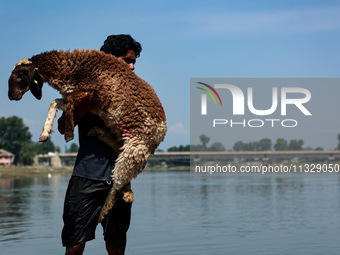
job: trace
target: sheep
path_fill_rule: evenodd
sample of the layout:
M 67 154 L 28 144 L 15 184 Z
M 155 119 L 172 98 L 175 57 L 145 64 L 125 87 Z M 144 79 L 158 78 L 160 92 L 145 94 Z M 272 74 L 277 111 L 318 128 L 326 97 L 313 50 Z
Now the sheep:
M 98 223 L 102 221 L 105 216 L 114 205 L 120 193 L 127 184 L 143 170 L 149 157 L 163 140 L 167 130 L 165 113 L 161 103 L 152 87 L 128 68 L 126 64 L 112 56 L 96 50 L 89 50 L 77 49 L 73 51 L 59 51 L 55 50 L 35 55 L 29 59 L 20 61 L 14 68 L 9 79 L 9 85 L 8 96 L 10 100 L 20 100 L 29 89 L 37 99 L 41 99 L 43 82 L 46 82 L 60 93 L 63 98 L 51 102 L 49 113 L 42 133 L 39 140 L 47 140 L 52 129 L 52 124 L 57 108 L 66 111 L 65 138 L 66 142 L 73 139 L 75 108 L 89 93 L 92 97 L 94 108 L 90 111 L 102 119 L 110 134 L 104 129 L 97 128 L 92 134 L 96 134 L 101 140 L 105 141 L 117 151 L 117 143 L 119 147 L 119 154 L 112 172 L 113 185 L 101 210 Z M 115 134 L 115 140 L 111 136 Z

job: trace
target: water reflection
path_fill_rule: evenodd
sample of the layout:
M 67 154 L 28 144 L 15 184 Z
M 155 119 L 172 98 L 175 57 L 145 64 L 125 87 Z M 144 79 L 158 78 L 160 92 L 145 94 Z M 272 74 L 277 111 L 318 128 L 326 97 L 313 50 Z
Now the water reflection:
M 135 194 L 135 201 L 132 208 L 132 221 L 128 236 L 127 254 L 280 254 L 340 254 L 340 245 L 337 239 L 340 233 L 340 182 L 339 178 L 201 178 L 191 178 L 189 172 L 144 172 L 131 184 Z M 53 175 L 51 179 L 46 176 L 24 179 L 8 179 L 0 178 L 0 246 L 1 254 L 62 254 L 65 250 L 61 247 L 60 236 L 63 201 L 69 176 Z M 98 228 L 97 239 L 87 245 L 86 254 L 106 254 L 100 228 Z
M 51 214 L 51 210 L 54 208 L 55 198 L 61 198 L 58 189 L 51 188 L 54 186 L 59 186 L 61 183 L 61 175 L 56 175 L 51 178 L 44 176 L 33 178 L 0 178 L 0 199 L 1 203 L 0 210 L 0 242 L 17 241 L 21 241 L 26 238 L 34 238 L 31 232 L 35 225 L 40 226 L 35 222 L 42 222 L 41 220 Z
M 140 185 L 134 206 L 134 215 L 132 227 L 134 231 L 130 236 L 130 241 L 136 246 L 129 249 L 137 254 L 150 254 L 147 247 L 154 247 L 155 243 L 162 244 L 153 254 L 166 251 L 170 254 L 176 253 L 176 249 L 181 250 L 180 254 L 200 254 L 206 252 L 213 254 L 271 254 L 295 254 L 337 254 L 340 250 L 335 233 L 340 234 L 340 224 L 338 220 L 340 215 L 340 207 L 339 178 L 333 178 L 238 178 L 190 178 L 187 173 L 163 173 L 163 176 L 151 175 L 144 175 L 142 180 L 136 181 Z M 143 235 L 137 237 L 133 234 L 140 231 Z M 145 217 L 145 212 L 149 213 L 151 217 Z
M 32 186 L 33 180 L 31 179 L 19 180 L 7 178 L 1 178 L 0 185 L 0 199 L 1 203 L 0 212 L 0 235 L 1 241 L 15 240 L 20 233 L 24 232 L 26 228 L 30 227 L 29 221 L 26 221 L 25 216 L 25 212 L 27 212 L 28 203 L 28 199 L 29 195 L 22 192 L 15 187 L 23 188 L 26 186 Z

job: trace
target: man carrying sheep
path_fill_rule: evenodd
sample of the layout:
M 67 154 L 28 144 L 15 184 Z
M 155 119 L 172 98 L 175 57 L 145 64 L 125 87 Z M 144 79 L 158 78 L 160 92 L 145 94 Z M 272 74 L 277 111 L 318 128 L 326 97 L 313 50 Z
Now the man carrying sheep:
M 96 116 L 89 112 L 93 106 L 91 103 L 92 94 L 87 94 L 82 104 L 77 107 L 75 111 L 74 123 L 78 124 L 79 136 L 79 149 L 72 176 L 69 182 L 68 188 L 66 193 L 63 218 L 64 222 L 64 227 L 62 231 L 62 240 L 63 244 L 66 248 L 66 255 L 83 254 L 86 242 L 95 238 L 95 232 L 98 220 L 100 210 L 104 203 L 111 186 L 111 172 L 114 167 L 117 156 L 109 146 L 101 141 L 95 136 L 88 136 L 88 131 L 93 127 L 105 127 L 103 122 Z M 107 251 L 109 255 L 118 254 L 123 254 L 126 246 L 126 234 L 129 227 L 131 214 L 131 203 L 125 202 L 121 197 L 114 207 L 105 218 L 102 223 Z M 108 36 L 100 50 L 108 54 L 111 54 L 126 63 L 130 69 L 134 70 L 134 64 L 142 49 L 140 43 L 136 42 L 130 35 L 113 35 Z M 63 114 L 58 121 L 58 131 L 63 134 L 65 131 L 65 116 Z

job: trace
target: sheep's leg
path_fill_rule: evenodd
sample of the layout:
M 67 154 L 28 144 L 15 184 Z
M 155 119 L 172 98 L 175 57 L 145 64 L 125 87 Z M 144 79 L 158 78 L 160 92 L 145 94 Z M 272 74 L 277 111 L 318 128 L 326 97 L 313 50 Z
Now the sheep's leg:
M 49 107 L 49 109 L 46 120 L 39 138 L 39 142 L 43 142 L 48 140 L 50 136 L 50 133 L 54 132 L 53 129 L 53 123 L 56 116 L 57 109 L 61 109 L 65 108 L 66 105 L 64 100 L 62 99 L 54 99 L 56 100 L 52 101 Z
M 86 107 L 87 109 L 88 105 L 90 105 L 95 102 L 95 98 L 94 91 L 88 92 L 82 91 L 78 91 L 74 93 L 72 93 L 67 96 L 67 105 L 65 123 L 65 134 L 64 132 L 65 141 L 68 142 L 74 138 L 74 129 L 75 125 L 74 120 L 75 122 L 74 117 L 77 112 L 75 112 L 75 108 L 82 107 Z
M 103 220 L 106 214 L 112 209 L 116 202 L 123 187 L 129 183 L 133 177 L 134 178 L 143 170 L 150 155 L 149 149 L 143 141 L 139 140 L 135 137 L 127 140 L 123 146 L 123 150 L 120 154 L 116 162 L 112 177 L 113 181 L 113 185 L 107 197 L 104 205 L 101 210 L 99 218 L 99 223 Z
M 65 134 L 64 132 L 65 141 L 67 142 L 71 141 L 74 137 L 74 104 L 72 100 L 71 102 L 71 98 L 68 98 L 66 113 L 65 124 Z

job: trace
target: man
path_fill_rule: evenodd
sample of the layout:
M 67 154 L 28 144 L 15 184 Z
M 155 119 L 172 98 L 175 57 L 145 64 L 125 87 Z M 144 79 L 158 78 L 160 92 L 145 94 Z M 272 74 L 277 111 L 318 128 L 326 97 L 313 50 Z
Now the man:
M 79 136 L 79 149 L 71 179 L 70 179 L 65 199 L 63 219 L 64 221 L 64 227 L 62 231 L 62 240 L 63 244 L 66 248 L 66 255 L 83 254 L 86 242 L 95 238 L 95 232 L 98 220 L 99 213 L 112 184 L 111 181 L 111 173 L 117 156 L 109 146 L 102 142 L 96 137 L 87 135 L 92 126 L 104 126 L 104 123 L 96 116 L 90 113 L 91 107 L 91 95 L 87 95 L 84 99 L 84 102 L 76 108 L 75 120 L 75 124 L 78 124 Z M 111 210 L 102 223 L 107 251 L 109 255 L 118 254 L 123 254 L 126 246 L 126 234 L 129 227 L 131 214 L 131 203 L 127 203 L 121 198 L 117 202 L 114 208 Z M 108 54 L 111 54 L 127 64 L 130 69 L 134 70 L 134 64 L 142 49 L 140 43 L 136 42 L 130 35 L 113 35 L 108 36 L 100 50 Z M 64 114 L 58 121 L 58 130 L 63 134 L 65 130 L 65 119 Z

